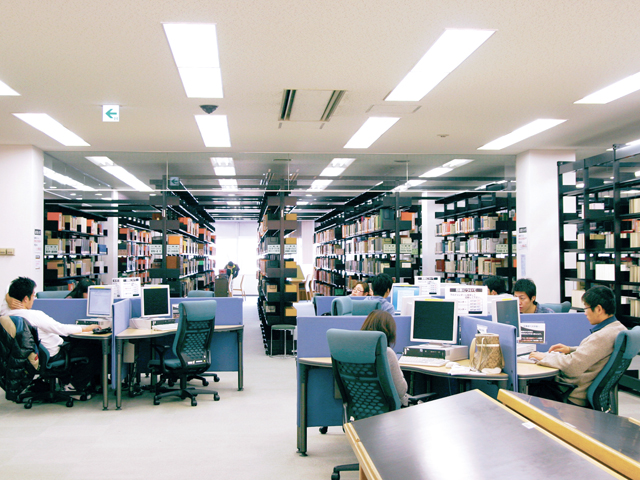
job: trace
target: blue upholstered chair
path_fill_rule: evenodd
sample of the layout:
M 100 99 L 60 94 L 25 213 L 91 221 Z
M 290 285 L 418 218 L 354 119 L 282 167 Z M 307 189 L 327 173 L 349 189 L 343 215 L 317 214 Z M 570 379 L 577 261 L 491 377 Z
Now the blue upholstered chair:
M 70 291 L 66 290 L 54 290 L 50 291 L 46 291 L 36 292 L 36 298 L 41 299 L 67 298 L 65 296 L 69 295 Z
M 623 331 L 619 333 L 614 344 L 614 350 L 608 362 L 595 379 L 587 391 L 587 399 L 589 406 L 595 410 L 618 414 L 618 400 L 617 389 L 619 380 L 628 368 L 632 360 L 640 351 L 640 326 L 637 326 L 632 329 L 627 331 Z
M 356 316 L 357 315 L 362 315 L 366 316 L 367 315 L 374 310 L 377 310 L 381 308 L 381 302 L 378 300 L 372 300 L 367 299 L 359 301 L 353 301 L 352 315 Z
M 571 302 L 567 301 L 560 303 L 550 303 L 540 304 L 541 307 L 546 307 L 552 309 L 554 312 L 559 313 L 566 313 L 570 311 L 571 307 Z
M 176 358 L 166 358 L 167 347 L 159 346 L 154 346 L 160 355 L 159 359 L 150 361 L 149 366 L 152 373 L 162 375 L 156 387 L 156 393 L 154 397 L 154 405 L 158 405 L 161 398 L 169 396 L 177 396 L 183 399 L 190 398 L 192 407 L 197 405 L 196 394 L 212 394 L 216 402 L 220 398 L 217 391 L 205 389 L 198 389 L 188 386 L 187 382 L 192 378 L 196 378 L 207 371 L 211 364 L 210 347 L 215 325 L 216 308 L 217 304 L 215 299 L 195 302 L 184 302 L 179 305 L 179 323 L 172 348 L 173 353 Z M 164 386 L 165 381 L 171 383 L 179 381 L 180 388 L 176 389 L 170 389 Z
M 331 314 L 334 316 L 352 315 L 353 304 L 353 300 L 347 296 L 337 297 L 332 300 L 331 307 Z
M 213 291 L 199 290 L 191 290 L 187 293 L 187 297 L 214 297 L 214 293 Z
M 367 315 L 372 311 L 376 309 L 380 309 L 380 300 L 371 300 L 367 299 L 354 301 L 351 297 L 347 296 L 334 298 L 331 305 L 331 312 L 333 316 L 356 315 Z

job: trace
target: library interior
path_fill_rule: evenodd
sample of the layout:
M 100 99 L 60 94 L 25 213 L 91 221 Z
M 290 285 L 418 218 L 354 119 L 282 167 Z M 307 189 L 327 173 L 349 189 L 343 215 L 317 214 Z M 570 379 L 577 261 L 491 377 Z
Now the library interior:
M 0 308 L 0 460 L 4 478 L 41 479 L 219 477 L 304 479 L 556 478 L 579 474 L 589 478 L 640 478 L 640 58 L 640 12 L 635 1 L 454 0 L 206 2 L 200 0 L 91 2 L 26 0 L 0 3 L 0 170 L 6 178 L 0 203 L 0 284 L 5 289 Z M 511 453 L 509 463 L 477 452 L 480 445 Z

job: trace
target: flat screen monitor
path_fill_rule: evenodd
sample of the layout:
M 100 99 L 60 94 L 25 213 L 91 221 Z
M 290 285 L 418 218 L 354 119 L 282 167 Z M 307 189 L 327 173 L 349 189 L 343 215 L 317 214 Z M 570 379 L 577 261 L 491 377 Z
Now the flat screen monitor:
M 87 307 L 87 317 L 112 317 L 112 307 L 113 299 L 111 286 L 88 286 Z
M 415 301 L 411 319 L 410 340 L 416 342 L 442 344 L 457 344 L 458 336 L 458 327 L 457 304 L 456 300 L 428 299 Z
M 401 307 L 402 298 L 406 296 L 415 296 L 420 294 L 420 287 L 416 285 L 402 284 L 394 284 L 391 291 L 390 298 L 392 304 L 396 312 L 400 311 Z
M 493 302 L 492 302 L 492 320 L 495 322 L 514 326 L 516 329 L 516 335 L 518 342 L 521 339 L 519 302 L 517 298 L 500 298 Z
M 147 285 L 142 287 L 142 300 L 141 313 L 142 317 L 159 316 L 168 316 L 171 314 L 170 303 L 170 287 L 167 285 Z

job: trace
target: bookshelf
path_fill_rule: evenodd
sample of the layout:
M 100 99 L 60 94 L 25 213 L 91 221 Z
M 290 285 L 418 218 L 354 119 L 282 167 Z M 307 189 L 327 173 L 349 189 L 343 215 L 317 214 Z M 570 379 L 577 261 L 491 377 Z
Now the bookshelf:
M 118 243 L 118 277 L 125 278 L 135 277 L 140 278 L 141 284 L 145 284 L 150 283 L 151 278 L 149 273 L 154 257 L 151 253 L 152 238 L 157 234 L 149 229 L 148 222 L 137 220 L 122 218 L 119 220 Z
M 443 275 L 443 281 L 469 284 L 481 284 L 485 277 L 496 275 L 504 277 L 509 291 L 511 291 L 516 275 L 515 238 L 513 233 L 516 228 L 515 217 L 515 198 L 511 192 L 464 192 L 435 201 L 444 206 L 444 211 L 436 213 L 436 218 L 443 221 L 436 226 L 436 255 L 443 257 L 436 260 L 436 271 Z

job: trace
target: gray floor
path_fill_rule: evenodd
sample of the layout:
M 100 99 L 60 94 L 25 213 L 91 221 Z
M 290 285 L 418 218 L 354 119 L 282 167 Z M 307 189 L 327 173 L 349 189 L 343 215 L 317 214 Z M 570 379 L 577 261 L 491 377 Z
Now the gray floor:
M 102 412 L 100 398 L 93 397 L 89 402 L 78 402 L 70 409 L 61 404 L 35 406 L 29 410 L 0 398 L 0 479 L 39 479 L 173 479 L 178 478 L 205 479 L 216 478 L 245 479 L 329 479 L 333 465 L 356 461 L 340 427 L 331 427 L 327 435 L 320 435 L 317 428 L 309 428 L 308 457 L 300 457 L 296 452 L 296 376 L 294 359 L 270 358 L 264 355 L 257 317 L 255 297 L 248 297 L 245 303 L 245 390 L 237 392 L 237 374 L 222 373 L 220 382 L 215 385 L 222 399 L 214 403 L 211 396 L 199 396 L 198 407 L 191 407 L 188 401 L 170 400 L 153 407 L 150 393 L 133 399 L 124 397 L 122 411 L 115 411 L 111 398 L 111 410 Z M 640 419 L 640 398 L 621 392 L 621 414 Z M 357 473 L 347 472 L 341 476 L 346 480 L 359 478 Z

